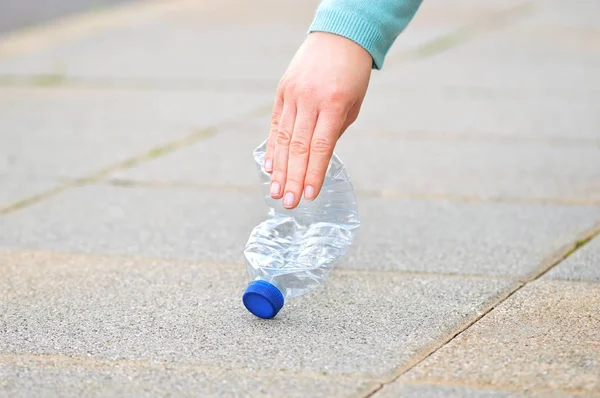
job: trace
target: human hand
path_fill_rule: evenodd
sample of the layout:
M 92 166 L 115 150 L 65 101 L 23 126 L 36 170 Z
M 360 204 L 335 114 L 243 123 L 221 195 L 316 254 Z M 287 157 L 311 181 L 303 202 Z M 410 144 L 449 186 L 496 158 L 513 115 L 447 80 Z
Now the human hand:
M 339 137 L 356 120 L 368 86 L 373 61 L 371 55 L 359 45 L 344 37 L 329 33 L 316 32 L 309 34 L 294 57 L 278 86 L 273 110 L 269 137 L 265 157 L 265 170 L 272 174 L 270 192 L 274 199 L 283 199 L 284 208 L 291 209 L 298 205 L 303 192 L 306 200 L 312 200 L 317 197 L 321 189 L 330 160 Z

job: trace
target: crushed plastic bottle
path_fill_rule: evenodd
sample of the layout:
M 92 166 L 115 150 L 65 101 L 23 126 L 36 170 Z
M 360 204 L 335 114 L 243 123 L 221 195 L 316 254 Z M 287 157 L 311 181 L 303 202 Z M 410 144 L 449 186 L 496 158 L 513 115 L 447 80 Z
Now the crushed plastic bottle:
M 293 211 L 283 208 L 281 200 L 272 199 L 269 192 L 271 177 L 264 169 L 264 159 L 267 141 L 264 141 L 254 152 L 254 161 L 258 167 L 263 194 L 269 210 L 267 218 L 254 228 L 244 250 L 245 261 L 251 282 L 243 295 L 243 303 L 249 311 L 260 318 L 269 319 L 275 316 L 289 299 L 305 294 L 323 283 L 329 273 L 347 251 L 354 240 L 360 225 L 354 189 L 347 172 L 339 157 L 334 154 L 329 164 L 322 190 L 316 199 L 312 201 L 301 200 L 299 205 Z

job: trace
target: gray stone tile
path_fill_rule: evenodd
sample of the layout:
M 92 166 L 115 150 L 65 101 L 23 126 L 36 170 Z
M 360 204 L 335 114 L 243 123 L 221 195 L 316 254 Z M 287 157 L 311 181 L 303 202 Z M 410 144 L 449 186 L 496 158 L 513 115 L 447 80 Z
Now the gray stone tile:
M 394 74 L 383 75 L 378 84 L 388 85 L 389 92 L 398 88 L 397 84 L 408 81 L 412 78 L 418 81 L 429 77 L 428 86 L 464 86 L 503 91 L 524 92 L 528 97 L 536 93 L 538 98 L 557 92 L 575 93 L 584 98 L 590 94 L 596 94 L 600 88 L 600 80 L 595 73 L 600 60 L 587 61 L 568 57 L 556 57 L 544 60 L 526 59 L 517 60 L 509 56 L 501 56 L 473 59 L 472 54 L 477 54 L 479 49 L 464 45 L 452 51 L 452 59 L 447 52 L 424 62 L 414 63 L 405 67 L 402 71 Z M 494 48 L 494 43 L 485 43 L 485 47 Z
M 39 354 L 108 359 L 123 361 L 162 361 L 256 371 L 293 372 L 299 376 L 317 374 L 386 377 L 397 367 L 405 364 L 425 349 L 438 344 L 460 326 L 482 312 L 514 286 L 510 281 L 479 278 L 415 277 L 394 273 L 372 273 L 338 270 L 317 290 L 287 304 L 274 320 L 266 321 L 253 317 L 241 305 L 241 296 L 246 282 L 245 267 L 219 264 L 32 252 L 1 252 L 0 261 L 3 277 L 0 282 L 3 297 L 0 301 L 0 351 L 4 353 Z
M 345 159 L 351 159 L 347 164 L 350 175 L 358 190 L 380 190 L 416 194 L 453 195 L 483 198 L 555 199 L 570 201 L 600 200 L 600 146 L 569 146 L 557 147 L 527 143 L 520 144 L 491 142 L 412 141 L 391 139 L 375 139 L 356 134 L 340 141 L 337 151 Z
M 411 64 L 388 62 L 394 66 L 394 71 L 383 75 L 379 84 L 388 86 L 390 91 L 397 89 L 397 84 L 409 81 L 424 82 L 431 86 L 467 86 L 503 90 L 517 90 L 530 95 L 531 91 L 540 93 L 539 98 L 557 89 L 582 94 L 600 90 L 600 80 L 596 71 L 600 63 L 597 47 L 599 35 L 591 26 L 597 25 L 590 17 L 598 7 L 591 2 L 583 1 L 566 5 L 554 1 L 550 2 L 534 2 L 530 12 L 525 12 L 501 29 L 458 36 L 450 48 L 446 48 L 446 43 L 440 43 L 438 48 L 430 48 L 425 62 L 416 62 Z
M 241 262 L 243 248 L 251 231 L 266 215 L 267 210 L 259 191 L 159 187 L 119 187 L 96 185 L 66 192 L 29 207 L 7 215 L 0 219 L 0 246 L 5 247 L 138 255 L 173 258 L 188 258 L 232 262 Z M 535 274 L 546 258 L 563 246 L 573 242 L 600 219 L 600 207 L 548 206 L 508 204 L 459 203 L 370 197 L 359 195 L 359 207 L 362 223 L 357 240 L 341 263 L 339 267 L 426 272 L 453 273 L 523 277 Z
M 479 19 L 505 12 L 521 3 L 519 0 L 513 0 L 501 2 L 497 1 L 480 2 L 469 0 L 459 0 L 447 1 L 433 0 L 422 3 L 417 13 L 411 22 L 396 40 L 389 52 L 387 57 L 390 61 L 386 61 L 384 75 L 389 70 L 396 67 L 397 62 L 393 59 L 397 56 L 401 57 L 408 52 L 416 51 L 423 46 L 427 46 L 436 41 L 453 34 L 464 27 L 472 25 Z
M 498 389 L 508 385 L 517 390 L 568 390 L 590 395 L 600 393 L 600 349 L 600 322 L 597 315 L 600 311 L 600 285 L 593 283 L 553 281 L 536 281 L 526 286 L 508 299 L 479 321 L 401 378 L 405 380 L 424 380 L 438 384 L 444 382 L 483 385 Z
M 592 135 L 598 130 L 588 123 L 594 118 L 590 115 L 581 120 L 574 116 L 569 124 L 568 113 L 578 114 L 582 111 L 566 103 L 597 103 L 600 93 L 600 79 L 596 72 L 600 64 L 598 45 L 600 37 L 594 27 L 598 25 L 592 16 L 597 14 L 598 6 L 592 0 L 566 4 L 558 1 L 530 1 L 531 10 L 509 21 L 503 28 L 471 35 L 459 35 L 455 43 L 441 43 L 437 49 L 433 47 L 428 57 L 421 62 L 409 63 L 394 60 L 393 55 L 388 61 L 389 69 L 373 78 L 370 91 L 378 96 L 385 92 L 390 96 L 408 97 L 401 109 L 407 110 L 403 116 L 410 122 L 412 118 L 410 100 L 414 94 L 417 103 L 426 101 L 419 99 L 422 92 L 444 89 L 454 93 L 463 91 L 484 104 L 473 106 L 473 111 L 485 110 L 483 115 L 450 104 L 448 112 L 441 110 L 437 100 L 432 101 L 433 108 L 428 121 L 423 121 L 426 125 L 437 126 L 436 117 L 440 113 L 440 122 L 447 120 L 454 109 L 458 112 L 455 117 L 461 120 L 460 126 L 469 127 L 471 121 L 485 128 L 492 129 L 492 121 L 484 117 L 488 114 L 503 114 L 515 106 L 503 105 L 493 113 L 485 108 L 491 97 L 502 96 L 537 112 L 523 116 L 524 110 L 519 110 L 499 122 L 498 127 L 510 127 L 522 118 L 543 118 L 542 110 L 550 98 L 565 102 L 563 109 L 548 113 L 547 121 L 537 128 L 534 133 L 567 132 L 571 123 L 572 134 L 578 136 L 584 133 Z M 514 127 L 527 127 L 518 123 Z M 448 50 L 445 44 L 453 44 Z M 456 121 L 450 126 L 458 127 Z M 557 122 L 553 128 L 551 122 Z
M 266 376 L 205 369 L 181 371 L 176 364 L 170 364 L 161 369 L 130 369 L 117 362 L 111 367 L 110 363 L 97 370 L 75 365 L 68 367 L 58 366 L 42 357 L 36 362 L 47 362 L 45 367 L 35 364 L 31 366 L 22 365 L 18 366 L 5 365 L 0 362 L 0 396 L 13 397 L 41 397 L 124 396 L 149 397 L 153 396 L 210 397 L 232 397 L 236 396 L 255 397 L 287 396 L 298 397 L 364 396 L 374 389 L 375 383 L 366 381 L 343 379 L 319 379 L 301 378 L 288 374 Z
M 269 121 L 265 118 L 249 118 L 243 121 L 223 130 L 199 143 L 177 151 L 161 158 L 152 160 L 138 166 L 111 174 L 111 178 L 137 181 L 169 183 L 191 183 L 207 185 L 237 186 L 259 189 L 259 178 L 257 169 L 253 159 L 253 152 L 269 135 Z
M 544 276 L 544 279 L 580 280 L 600 282 L 600 237 L 596 237 L 582 247 L 578 249 L 566 259 L 560 263 Z
M 145 152 L 156 146 L 180 139 L 195 131 L 247 113 L 269 100 L 273 95 L 259 92 L 251 94 L 183 91 L 121 90 L 35 89 L 6 88 L 0 91 L 0 173 L 11 175 L 63 176 L 76 177 Z
M 579 394 L 575 395 L 562 391 L 530 391 L 498 390 L 487 388 L 483 386 L 453 386 L 422 384 L 414 384 L 403 382 L 395 382 L 384 387 L 373 396 L 376 398 L 407 397 L 424 398 L 525 398 L 569 398 L 582 397 Z
M 36 176 L 30 176 L 4 175 L 0 174 L 0 209 L 7 207 L 11 204 L 58 186 L 62 181 L 46 178 L 40 178 Z
M 517 93 L 499 94 L 493 91 L 472 89 L 466 87 L 450 88 L 442 86 L 433 86 L 423 78 L 392 89 L 375 83 L 370 89 L 358 119 L 348 132 L 350 136 L 357 130 L 368 132 L 374 135 L 417 140 L 464 140 L 512 142 L 531 142 L 557 146 L 582 145 L 597 145 L 600 141 L 600 116 L 596 110 L 597 100 L 570 98 L 563 96 L 534 96 Z
M 138 21 L 108 30 L 100 30 L 82 38 L 69 40 L 48 50 L 35 52 L 0 62 L 0 74 L 19 75 L 31 75 L 51 73 L 88 78 L 103 77 L 108 78 L 142 80 L 147 79 L 165 79 L 184 82 L 191 79 L 213 83 L 220 80 L 238 81 L 247 79 L 267 82 L 270 88 L 276 84 L 305 36 L 317 3 L 316 1 L 304 2 L 267 1 L 259 12 L 249 4 L 232 1 L 209 1 L 190 5 L 177 13 L 171 13 L 156 19 Z
M 559 249 L 574 242 L 600 219 L 600 207 L 548 206 L 509 204 L 433 202 L 427 201 L 380 199 L 359 197 L 359 210 L 361 217 L 361 227 L 356 241 L 342 261 L 341 266 L 355 268 L 391 269 L 422 272 L 461 273 L 526 278 L 536 274 Z
M 11 213 L 0 219 L 0 246 L 102 253 L 112 253 L 181 258 L 198 258 L 228 262 L 241 262 L 243 248 L 253 227 L 266 216 L 267 211 L 259 191 L 254 194 L 236 191 L 218 190 L 201 191 L 193 189 L 129 188 L 97 185 L 69 191 L 53 197 L 27 209 Z

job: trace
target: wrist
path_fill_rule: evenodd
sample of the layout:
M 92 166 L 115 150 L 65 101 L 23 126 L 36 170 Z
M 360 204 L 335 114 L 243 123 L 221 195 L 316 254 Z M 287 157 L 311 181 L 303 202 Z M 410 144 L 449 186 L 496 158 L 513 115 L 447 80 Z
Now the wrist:
M 366 20 L 357 13 L 346 10 L 340 10 L 329 7 L 320 7 L 309 30 L 309 34 L 320 33 L 332 34 L 337 36 L 342 37 L 358 46 L 369 54 L 372 68 L 380 69 L 383 62 L 384 55 L 380 49 L 380 45 L 383 41 L 382 33 L 376 24 Z
M 351 58 L 353 62 L 359 66 L 365 65 L 369 68 L 371 68 L 373 64 L 373 59 L 370 53 L 362 46 L 351 39 L 342 35 L 330 32 L 314 31 L 316 32 L 310 32 L 306 40 L 309 42 L 316 42 L 334 48 L 337 53 L 342 52 L 346 57 Z

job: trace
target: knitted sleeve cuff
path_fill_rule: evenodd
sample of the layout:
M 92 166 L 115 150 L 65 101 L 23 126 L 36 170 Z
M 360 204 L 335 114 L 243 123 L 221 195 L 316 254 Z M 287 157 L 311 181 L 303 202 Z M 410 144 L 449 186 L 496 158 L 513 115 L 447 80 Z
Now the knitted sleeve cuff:
M 375 24 L 350 11 L 333 9 L 326 7 L 320 7 L 317 12 L 308 32 L 326 32 L 336 34 L 347 38 L 353 41 L 365 49 L 371 56 L 373 60 L 373 68 L 381 70 L 387 50 L 391 44 L 387 43 L 379 27 Z

